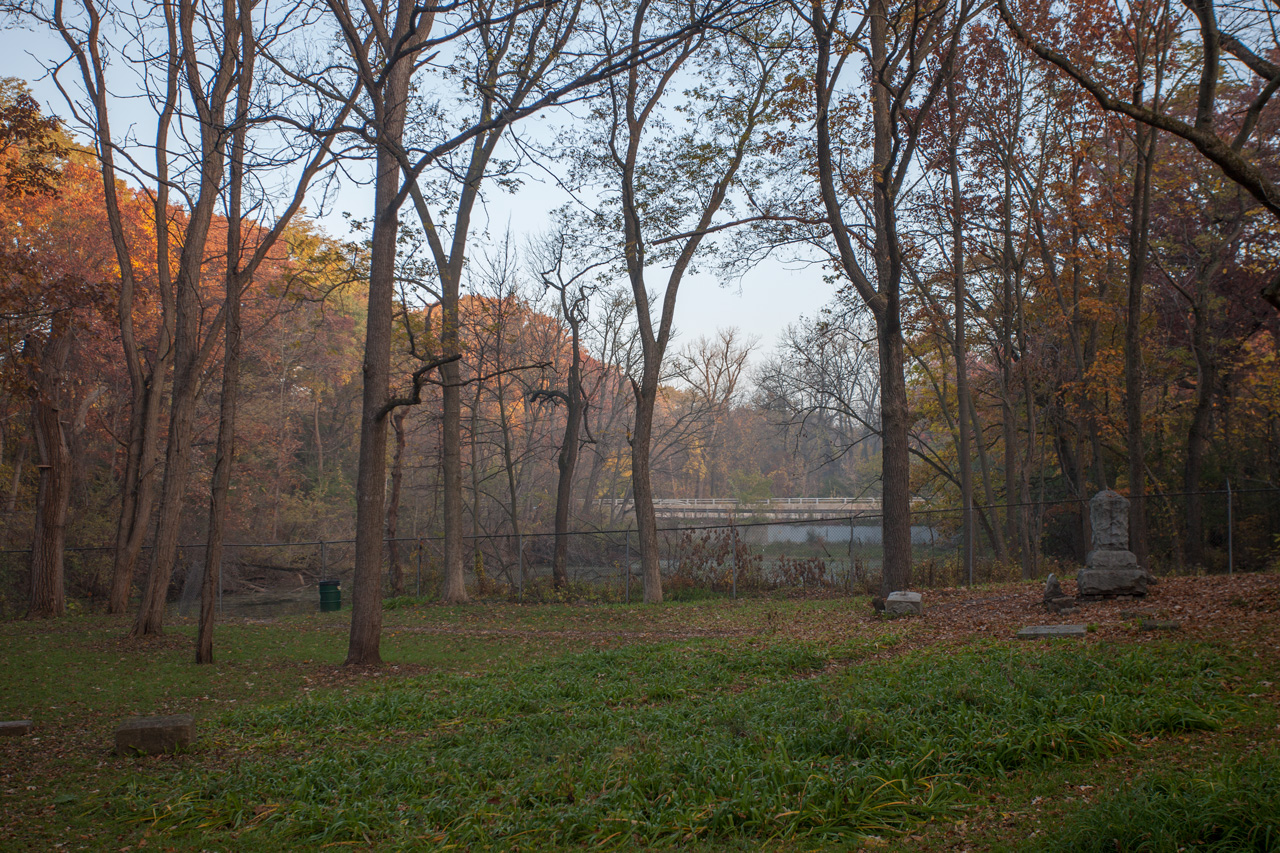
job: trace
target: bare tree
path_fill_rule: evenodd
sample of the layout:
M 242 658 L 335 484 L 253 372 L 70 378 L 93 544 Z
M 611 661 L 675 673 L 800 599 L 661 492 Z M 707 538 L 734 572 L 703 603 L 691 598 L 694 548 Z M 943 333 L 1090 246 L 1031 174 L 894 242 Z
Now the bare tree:
M 724 456 L 722 444 L 732 410 L 741 395 L 740 381 L 757 342 L 755 338 L 743 338 L 737 328 L 719 329 L 714 339 L 701 337 L 685 346 L 675 359 L 674 374 L 695 392 L 705 425 L 697 442 L 699 451 L 707 458 L 705 476 L 699 471 L 695 497 L 720 497 L 727 484 L 722 460 Z
M 583 385 L 583 327 L 589 317 L 589 303 L 600 285 L 595 280 L 587 278 L 595 266 L 588 263 L 583 270 L 565 270 L 568 236 L 564 227 L 533 246 L 531 260 L 544 287 L 553 293 L 558 316 L 569 329 L 569 365 L 564 389 L 536 389 L 531 397 L 562 403 L 565 408 L 565 424 L 557 460 L 558 474 L 554 525 L 553 584 L 558 590 L 567 587 L 568 533 L 573 497 L 573 485 L 581 447 L 581 437 L 588 401 Z
M 911 172 L 921 129 L 947 79 L 946 63 L 930 65 L 932 55 L 952 55 L 973 6 L 966 0 L 956 5 L 870 0 L 864 5 L 846 7 L 843 0 L 829 5 L 815 1 L 805 15 L 816 46 L 813 80 L 816 133 L 815 157 L 821 197 L 838 266 L 876 322 L 879 349 L 884 559 L 881 585 L 883 593 L 909 587 L 911 569 L 909 411 L 906 391 L 902 293 L 904 253 L 898 222 L 898 206 L 905 179 Z M 845 188 L 858 182 L 846 171 L 834 118 L 847 110 L 844 76 L 855 53 L 863 58 L 870 87 L 872 153 L 869 214 L 865 216 L 871 235 L 868 246 L 874 269 L 869 275 L 860 259 L 860 246 L 849 221 Z
M 594 116 L 604 129 L 589 145 L 603 155 L 584 154 L 584 162 L 612 186 L 616 216 L 610 224 L 621 232 L 624 266 L 635 303 L 641 353 L 640 374 L 631 378 L 636 405 L 634 429 L 630 437 L 632 485 L 646 603 L 663 600 L 651 473 L 655 409 L 674 322 L 678 290 L 710 231 L 726 226 L 718 221 L 743 163 L 758 144 L 758 131 L 770 120 L 785 45 L 766 43 L 770 34 L 767 15 L 747 24 L 748 15 L 742 10 L 738 21 L 762 41 L 754 45 L 744 34 L 717 38 L 712 52 L 712 34 L 692 31 L 677 42 L 678 48 L 657 60 L 637 64 L 607 83 L 605 100 Z M 663 107 L 669 106 L 672 86 L 686 74 L 715 75 L 720 88 L 709 103 L 688 105 L 707 114 L 702 127 L 670 128 Z M 634 53 L 653 27 L 668 28 L 676 21 L 694 14 L 694 8 L 678 3 L 664 5 L 641 2 L 633 6 L 625 34 Z M 648 281 L 655 269 L 664 280 L 659 311 L 655 312 Z M 670 164 L 674 171 L 663 174 L 663 164 Z M 654 235 L 655 226 L 668 233 Z

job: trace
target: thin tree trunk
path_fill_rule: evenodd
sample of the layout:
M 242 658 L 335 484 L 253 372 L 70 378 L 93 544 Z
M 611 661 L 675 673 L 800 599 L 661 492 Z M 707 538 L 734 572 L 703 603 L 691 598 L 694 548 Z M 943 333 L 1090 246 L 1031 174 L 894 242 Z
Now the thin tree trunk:
M 657 381 L 655 377 L 653 393 L 647 393 L 643 387 L 637 388 L 636 399 L 636 420 L 631 442 L 632 456 L 632 483 L 644 599 L 645 603 L 660 603 L 663 599 L 659 554 L 659 543 L 653 497 L 650 467 L 650 450 L 652 438 L 652 423 Z M 641 384 L 649 381 L 650 371 L 647 366 Z
M 196 664 L 214 663 L 213 636 L 217 596 L 221 586 L 221 574 L 231 472 L 235 450 L 235 435 L 240 373 L 241 322 L 240 305 L 245 282 L 241 273 L 242 223 L 242 195 L 245 167 L 247 123 L 255 59 L 255 40 L 252 28 L 251 0 L 239 0 L 240 68 L 236 108 L 237 122 L 231 145 L 227 220 L 224 310 L 224 356 L 217 445 L 213 475 L 205 554 L 205 566 L 201 587 L 201 605 L 196 650 Z
M 954 64 L 947 77 L 947 102 L 950 124 L 948 171 L 951 191 L 952 267 L 954 307 L 953 354 L 955 363 L 957 406 L 957 462 L 960 483 L 962 570 L 966 581 L 974 577 L 974 532 L 972 466 L 970 446 L 970 399 L 967 369 L 965 256 L 963 237 L 963 211 L 959 175 L 959 139 L 961 130 L 956 113 L 955 70 Z
M 558 471 L 555 520 L 555 540 L 553 562 L 553 583 L 558 590 L 567 587 L 568 531 L 571 508 L 573 479 L 579 455 L 579 436 L 584 411 L 580 375 L 580 353 L 577 324 L 572 327 L 572 351 L 566 398 L 566 424 L 557 461 Z
M 38 368 L 33 377 L 32 422 L 40 475 L 37 493 L 31 556 L 30 596 L 27 618 L 59 617 L 65 614 L 64 567 L 65 531 L 71 485 L 72 461 L 63 418 L 61 387 L 66 363 L 72 347 L 72 336 L 65 319 L 58 314 L 48 341 L 43 345 Z
M 1208 312 L 1208 283 L 1206 275 L 1197 276 L 1195 300 L 1193 308 L 1192 348 L 1197 370 L 1196 401 L 1188 431 L 1186 456 L 1183 479 L 1187 533 L 1184 542 L 1184 553 L 1187 565 L 1194 568 L 1204 565 L 1204 544 L 1203 499 L 1201 495 L 1203 464 L 1208 448 L 1210 423 L 1217 382 L 1216 360 L 1210 340 L 1210 320 Z
M 386 527 L 390 560 L 390 579 L 392 596 L 404 596 L 404 581 L 400 547 L 397 541 L 399 515 L 402 491 L 403 469 L 406 441 L 404 422 L 407 412 L 402 408 L 391 417 L 391 424 L 395 439 L 390 480 L 390 494 L 388 499 Z
M 370 250 L 370 273 L 363 370 L 363 384 L 357 488 L 356 549 L 352 595 L 353 605 L 346 666 L 381 665 L 380 642 L 382 615 L 382 542 L 385 507 L 388 417 L 384 409 L 390 398 L 390 356 L 394 310 L 396 249 L 399 226 L 397 198 L 400 188 L 401 169 L 396 154 L 386 145 L 379 145 L 376 154 L 375 218 Z M 387 71 L 380 93 L 380 135 L 396 145 L 402 137 L 413 64 L 412 57 L 403 57 Z M 400 3 L 394 37 L 401 38 L 410 30 L 410 3 Z
M 1142 293 L 1144 284 L 1148 250 L 1151 197 L 1151 179 L 1157 139 L 1154 130 L 1139 122 L 1136 126 L 1136 157 L 1134 172 L 1129 242 L 1128 285 L 1128 300 L 1125 331 L 1125 405 L 1129 492 L 1129 522 L 1130 548 L 1141 567 L 1148 568 L 1147 511 L 1145 496 L 1145 455 L 1142 421 L 1143 374 L 1141 344 Z

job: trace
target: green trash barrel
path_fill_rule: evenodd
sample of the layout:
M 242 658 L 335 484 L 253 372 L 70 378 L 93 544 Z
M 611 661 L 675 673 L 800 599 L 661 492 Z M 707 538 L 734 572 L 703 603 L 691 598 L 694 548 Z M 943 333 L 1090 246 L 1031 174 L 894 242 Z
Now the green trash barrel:
M 340 582 L 336 580 L 323 580 L 319 582 L 320 608 L 321 612 L 341 611 L 341 599 Z

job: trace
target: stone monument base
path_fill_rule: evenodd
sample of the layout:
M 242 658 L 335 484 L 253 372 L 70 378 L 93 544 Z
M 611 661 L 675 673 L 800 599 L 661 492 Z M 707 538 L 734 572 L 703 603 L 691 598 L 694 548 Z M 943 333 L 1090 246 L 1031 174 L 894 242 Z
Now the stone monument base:
M 1148 576 L 1144 570 L 1134 565 L 1130 567 L 1095 567 L 1091 565 L 1077 573 L 1077 590 L 1080 597 L 1088 597 L 1145 596 L 1147 592 Z

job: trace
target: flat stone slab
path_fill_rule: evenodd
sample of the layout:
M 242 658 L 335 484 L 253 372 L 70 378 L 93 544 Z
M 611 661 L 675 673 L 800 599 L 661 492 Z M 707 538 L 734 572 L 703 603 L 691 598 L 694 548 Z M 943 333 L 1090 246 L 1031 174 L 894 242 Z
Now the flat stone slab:
M 115 733 L 115 746 L 117 754 L 156 754 L 172 752 L 180 748 L 190 747 L 194 740 L 194 719 L 190 714 L 167 716 L 135 717 L 127 719 L 118 726 Z
M 1018 639 L 1026 640 L 1044 638 L 1082 638 L 1087 635 L 1086 625 L 1048 625 L 1046 626 L 1031 626 L 1021 629 L 1016 635 Z
M 885 601 L 885 613 L 903 615 L 923 615 L 922 595 L 917 592 L 897 591 L 889 594 Z
M 18 720 L 14 721 L 0 721 L 0 737 L 11 736 L 24 736 L 31 733 L 33 724 L 31 720 Z
M 1140 629 L 1147 631 L 1154 631 L 1158 630 L 1173 631 L 1180 630 L 1181 626 L 1180 622 L 1169 620 L 1160 620 L 1144 619 L 1140 621 Z

